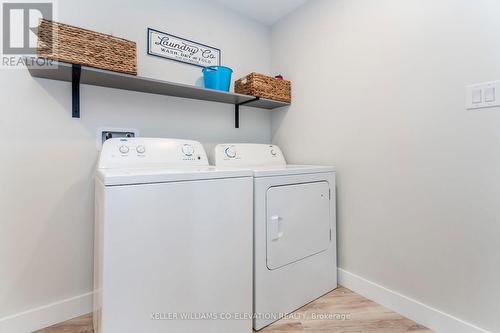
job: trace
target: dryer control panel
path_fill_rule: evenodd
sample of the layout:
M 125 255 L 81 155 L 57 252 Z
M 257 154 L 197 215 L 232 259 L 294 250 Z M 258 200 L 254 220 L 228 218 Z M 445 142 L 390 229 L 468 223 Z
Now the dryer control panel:
M 286 161 L 279 147 L 275 145 L 265 144 L 220 144 L 215 147 L 214 159 L 215 157 L 215 165 L 221 167 L 238 167 L 261 166 L 286 166 Z
M 156 138 L 117 138 L 105 141 L 101 153 L 98 167 L 103 169 L 118 168 L 148 167 L 155 166 L 178 167 L 199 166 L 208 166 L 208 160 L 202 144 L 196 141 L 176 139 Z

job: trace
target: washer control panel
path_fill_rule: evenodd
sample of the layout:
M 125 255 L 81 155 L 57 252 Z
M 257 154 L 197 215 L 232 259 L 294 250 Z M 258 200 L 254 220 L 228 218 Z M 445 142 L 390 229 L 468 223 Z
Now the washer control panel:
M 117 138 L 107 140 L 103 145 L 99 161 L 99 168 L 119 168 L 140 167 L 157 166 L 161 165 L 166 167 L 187 166 L 208 166 L 208 160 L 204 149 L 201 143 L 195 141 L 175 139 L 151 138 Z
M 215 147 L 214 157 L 216 166 L 229 167 L 261 166 L 285 166 L 286 162 L 282 153 L 279 147 L 275 145 L 263 144 L 220 144 Z

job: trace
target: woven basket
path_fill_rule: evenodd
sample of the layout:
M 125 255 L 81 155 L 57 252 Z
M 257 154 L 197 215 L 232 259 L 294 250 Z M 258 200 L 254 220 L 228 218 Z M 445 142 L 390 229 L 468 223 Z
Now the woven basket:
M 38 30 L 38 48 L 37 52 L 38 56 L 64 62 L 83 65 L 107 70 L 137 75 L 136 43 L 120 38 L 68 25 L 42 19 L 41 18 Z
M 236 93 L 255 96 L 275 100 L 291 103 L 291 82 L 287 80 L 278 79 L 254 72 L 236 81 L 234 89 Z

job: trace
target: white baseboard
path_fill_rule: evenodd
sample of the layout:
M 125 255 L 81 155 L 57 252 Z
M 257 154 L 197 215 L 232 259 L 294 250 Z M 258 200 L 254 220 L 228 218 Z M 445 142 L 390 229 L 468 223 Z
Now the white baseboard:
M 339 284 L 400 314 L 439 333 L 489 333 L 489 332 L 465 321 L 443 312 L 396 292 L 349 272 L 339 268 L 338 273 Z M 53 303 L 0 319 L 0 332 L 11 333 L 28 333 L 92 312 L 93 293 L 91 292 L 79 296 Z
M 349 272 L 339 268 L 338 273 L 339 284 L 402 315 L 439 333 L 489 333 L 489 332 L 453 316 L 433 308 L 415 300 L 396 292 Z
M 8 317 L 0 318 L 0 332 L 4 333 L 27 333 L 47 327 L 92 312 L 93 293 L 92 292 L 49 304 L 20 313 L 9 316 Z

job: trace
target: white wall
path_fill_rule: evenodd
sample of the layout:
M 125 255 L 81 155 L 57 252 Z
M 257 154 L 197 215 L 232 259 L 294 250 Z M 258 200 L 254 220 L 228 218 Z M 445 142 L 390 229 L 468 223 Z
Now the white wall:
M 223 104 L 193 101 L 82 85 L 81 94 L 82 119 L 71 119 L 71 88 L 69 83 L 32 78 L 26 70 L 3 70 L 0 76 L 0 99 L 1 103 L 0 128 L 0 251 L 0 319 L 50 303 L 87 293 L 92 290 L 93 226 L 93 171 L 98 154 L 95 141 L 97 129 L 104 126 L 138 128 L 143 136 L 174 137 L 194 139 L 205 142 L 239 141 L 270 142 L 270 111 L 246 108 L 241 108 L 241 129 L 234 129 L 234 107 Z M 223 64 L 235 69 L 234 77 L 238 78 L 252 71 L 268 72 L 270 67 L 270 36 L 268 28 L 222 7 L 199 0 L 158 0 L 138 1 L 109 0 L 103 1 L 59 0 L 57 4 L 59 21 L 129 39 L 138 42 L 138 61 L 139 75 L 189 84 L 194 84 L 201 75 L 200 68 L 146 55 L 146 28 L 151 27 L 220 48 L 223 52 Z
M 465 86 L 472 83 L 500 79 L 500 2 L 488 0 L 316 0 L 310 2 L 275 25 L 272 31 L 272 69 L 293 81 L 293 103 L 289 110 L 273 112 L 273 141 L 282 147 L 290 162 L 334 164 L 338 169 L 338 196 L 339 263 L 343 269 L 488 330 L 500 332 L 500 248 L 498 241 L 500 234 L 500 110 L 465 111 Z

